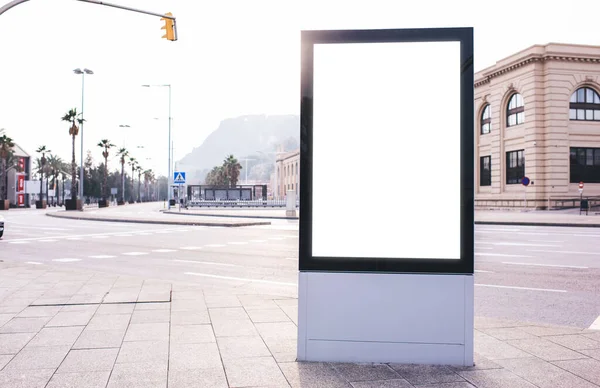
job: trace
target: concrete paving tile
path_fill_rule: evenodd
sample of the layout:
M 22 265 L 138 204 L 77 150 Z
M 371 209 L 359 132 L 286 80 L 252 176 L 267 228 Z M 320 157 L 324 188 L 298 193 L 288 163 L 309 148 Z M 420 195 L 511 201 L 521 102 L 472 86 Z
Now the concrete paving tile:
M 95 303 L 100 303 L 104 300 L 105 294 L 101 294 L 97 295 L 93 294 L 95 295 L 73 295 L 69 300 L 67 303 L 73 303 L 71 304 L 82 303 L 92 303 L 97 304 Z
M 1 327 L 0 328 L 0 333 L 36 333 L 40 331 L 44 326 L 52 317 L 37 317 L 35 318 L 14 318 L 12 319 Z
M 207 308 L 226 307 L 241 307 L 242 305 L 239 299 L 234 295 L 206 295 L 204 298 Z
M 353 388 L 413 388 L 413 385 L 409 383 L 403 379 L 396 379 L 392 380 L 387 380 L 369 381 L 355 382 L 351 383 Z
M 0 314 L 11 314 L 15 315 L 19 313 L 26 308 L 29 304 L 28 302 L 27 304 L 19 305 L 10 305 L 4 306 L 0 305 Z
M 193 343 L 216 342 L 212 326 L 210 325 L 172 325 L 170 335 L 171 343 Z
M 594 388 L 595 386 L 589 382 L 566 371 L 550 363 L 540 359 L 534 358 L 516 359 L 498 360 L 498 363 L 515 374 L 523 378 L 541 388 Z
M 272 353 L 273 358 L 275 359 L 277 363 L 284 363 L 295 362 L 297 359 L 297 352 L 286 352 L 284 353 Z
M 413 387 L 417 388 L 476 388 L 476 387 L 468 382 L 455 382 L 453 383 L 446 383 L 427 385 L 419 385 Z
M 171 292 L 167 290 L 168 291 L 150 292 L 146 292 L 142 291 L 139 295 L 137 301 L 140 302 L 170 302 L 171 300 Z
M 153 323 L 170 322 L 170 312 L 167 310 L 147 310 L 135 311 L 135 309 L 132 315 L 131 323 Z
M 210 324 L 211 322 L 208 311 L 203 311 L 181 312 L 171 312 L 171 325 L 191 325 L 206 324 Z
M 221 320 L 213 322 L 213 326 L 216 337 L 248 336 L 254 336 L 259 335 L 253 323 L 248 319 L 245 320 L 237 320 L 233 321 Z
M 298 306 L 296 305 L 294 306 L 281 306 L 282 311 L 287 315 L 289 319 L 297 325 L 298 325 Z
M 4 324 L 8 322 L 18 314 L 16 313 L 8 313 L 4 314 L 0 314 L 0 327 L 4 325 Z
M 68 302 L 71 297 L 72 296 L 67 296 L 63 297 L 49 297 L 51 298 L 43 297 L 39 298 L 35 300 L 32 304 L 37 305 L 55 305 L 64 304 L 68 303 Z
M 102 304 L 98 307 L 95 316 L 102 315 L 125 314 L 132 314 L 134 310 L 135 306 L 134 304 Z
M 532 334 L 528 333 L 524 331 L 519 328 L 486 328 L 478 330 L 481 332 L 491 336 L 499 340 L 503 341 L 510 340 L 524 339 L 537 338 Z
M 71 350 L 59 368 L 57 373 L 90 372 L 107 371 L 113 370 L 112 369 L 119 352 L 119 348 L 109 348 L 107 349 L 81 349 Z
M 492 328 L 499 328 L 518 327 L 523 326 L 523 323 L 511 320 L 506 319 L 486 317 L 480 316 L 475 316 L 474 321 L 474 325 L 475 329 Z
M 297 339 L 297 333 L 298 329 L 296 325 L 291 322 L 276 322 L 274 323 L 256 323 L 255 325 L 260 334 L 264 338 L 292 339 Z
M 312 387 L 335 388 L 350 388 L 351 386 L 336 370 L 326 363 L 300 362 L 288 362 L 284 363 L 279 363 L 279 366 L 290 385 L 294 388 Z
M 558 344 L 570 349 L 575 350 L 579 350 L 600 349 L 600 342 L 582 335 L 563 335 L 561 336 L 548 336 L 544 338 L 550 341 Z
M 37 334 L 35 333 L 10 333 L 6 334 L 0 334 L 0 354 L 15 354 L 19 352 L 22 348 L 26 346 L 29 341 Z
M 286 353 L 297 354 L 297 339 L 282 338 L 266 337 L 262 337 L 267 346 L 273 354 L 279 354 Z
M 597 385 L 600 385 L 600 361 L 593 359 L 583 359 L 579 360 L 557 361 L 551 363 L 555 364 L 555 365 Z
M 169 355 L 169 343 L 166 341 L 136 341 L 132 342 L 124 342 L 117 358 L 117 364 L 122 363 L 158 363 L 167 362 Z
M 534 385 L 513 373 L 505 369 L 493 369 L 489 370 L 460 371 L 456 372 L 478 388 L 498 388 L 502 387 L 519 388 L 536 388 Z
M 124 330 L 128 327 L 131 315 L 127 314 L 119 314 L 117 315 L 95 315 L 90 321 L 86 328 L 90 330 Z
M 592 339 L 596 341 L 600 341 L 600 331 L 584 331 L 584 332 L 580 334 L 588 338 Z
M 42 306 L 38 307 L 27 307 L 16 316 L 19 317 L 24 318 L 27 317 L 52 317 L 58 313 L 62 308 L 62 306 Z M 1 315 L 0 317 L 0 324 L 1 322 Z
M 135 305 L 135 310 L 170 310 L 170 303 L 139 303 Z
M 285 387 L 290 387 L 274 359 L 271 357 L 258 357 L 254 358 L 232 359 L 224 361 L 225 369 L 229 384 L 233 387 L 262 386 Z
M 185 299 L 181 300 L 173 300 L 171 303 L 171 312 L 182 311 L 202 311 L 208 309 L 203 299 L 199 300 L 189 299 Z
M 390 364 L 390 367 L 396 371 L 400 376 L 412 384 L 417 385 L 448 383 L 465 381 L 464 379 L 455 372 L 452 368 L 447 366 L 427 365 Z
M 277 299 L 277 297 L 274 299 L 273 299 L 276 304 L 281 307 L 284 306 L 298 306 L 298 300 L 297 298 Z
M 7 363 L 15 356 L 13 355 L 0 355 L 0 370 L 2 370 Z
M 5 370 L 20 370 L 43 369 L 57 369 L 69 351 L 70 346 L 57 346 L 55 347 L 35 347 L 31 348 L 27 347 L 23 349 L 5 366 Z
M 331 366 L 343 377 L 352 382 L 364 381 L 385 380 L 399 379 L 403 377 L 400 375 L 387 364 L 369 363 L 330 363 Z
M 4 370 L 0 371 L 0 387 L 13 388 L 44 388 L 54 373 L 55 369 L 51 368 L 52 369 L 30 370 L 26 372 L 19 370 Z
M 90 311 L 77 311 L 65 312 L 61 311 L 52 318 L 45 326 L 84 326 L 88 324 L 92 317 L 93 317 L 94 313 Z
M 95 304 L 91 305 L 68 305 L 64 306 L 61 310 L 61 312 L 82 312 L 80 313 L 87 312 L 93 314 L 97 311 L 99 305 Z
M 502 369 L 502 366 L 477 353 L 474 353 L 474 365 L 470 367 L 464 366 L 450 366 L 451 369 L 455 371 L 477 370 L 494 369 Z
M 201 301 L 203 302 L 205 298 L 204 295 L 203 291 L 200 290 L 196 291 L 185 291 L 173 290 L 172 295 L 172 297 L 173 301 L 184 300 Z
M 588 358 L 580 353 L 579 353 L 566 348 L 543 338 L 535 338 L 533 339 L 515 340 L 507 341 L 508 344 L 527 352 L 546 361 L 551 361 L 575 359 Z
M 253 300 L 251 301 L 245 301 L 247 302 L 242 301 L 242 305 L 247 311 L 254 310 L 277 309 L 279 309 L 279 306 L 272 300 Z M 243 296 L 239 296 L 240 299 Z
M 112 291 L 106 295 L 103 301 L 105 303 L 134 303 L 137 301 L 139 293 L 137 292 L 117 292 Z
M 260 336 L 256 335 L 257 336 L 237 337 L 220 337 L 217 342 L 220 353 L 223 359 L 251 357 L 260 357 L 271 356 L 271 353 Z
M 84 328 L 83 326 L 74 326 L 72 327 L 45 327 L 29 342 L 28 347 L 51 346 L 58 346 L 63 345 L 72 346 L 80 335 Z
M 52 378 L 46 388 L 105 388 L 110 375 L 110 371 L 102 371 L 100 372 L 92 372 L 70 373 L 56 373 Z
M 223 321 L 244 320 L 248 320 L 249 316 L 244 308 L 240 307 L 227 307 L 225 308 L 212 308 L 208 309 L 210 316 L 212 322 Z
M 258 323 L 281 322 L 290 322 L 289 317 L 279 308 L 275 309 L 262 309 L 248 310 L 248 314 L 253 322 Z
M 72 349 L 111 348 L 117 348 L 121 346 L 125 334 L 125 330 L 93 330 L 85 329 L 81 334 Z
M 183 371 L 185 370 L 198 369 L 217 368 L 222 367 L 220 354 L 216 343 L 197 343 L 193 344 L 171 344 L 171 347 L 169 357 L 169 370 Z
M 228 388 L 227 380 L 222 366 L 218 368 L 202 369 L 179 371 L 170 371 L 168 384 L 169 388 Z
M 163 323 L 131 323 L 128 328 L 125 336 L 124 341 L 169 341 L 169 330 L 170 326 L 168 322 Z
M 160 363 L 152 362 L 132 363 L 116 364 L 111 374 L 107 388 L 166 388 L 167 384 L 167 361 Z
M 581 334 L 582 330 L 581 329 L 565 327 L 545 326 L 525 326 L 520 329 L 536 336 L 553 336 L 560 335 L 577 334 Z
M 597 360 L 600 360 L 600 349 L 592 349 L 590 350 L 580 350 L 579 352 L 583 354 L 587 355 L 587 356 Z
M 481 332 L 475 332 L 474 341 L 474 348 L 475 352 L 493 361 L 497 359 L 519 358 L 532 357 L 532 355 L 509 344 Z

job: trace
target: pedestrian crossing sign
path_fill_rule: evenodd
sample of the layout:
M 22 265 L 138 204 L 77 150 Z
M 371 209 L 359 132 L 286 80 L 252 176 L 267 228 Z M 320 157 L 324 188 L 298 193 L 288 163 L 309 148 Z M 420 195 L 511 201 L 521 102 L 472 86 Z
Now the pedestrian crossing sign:
M 186 173 L 184 172 L 174 172 L 174 184 L 185 184 L 186 182 Z

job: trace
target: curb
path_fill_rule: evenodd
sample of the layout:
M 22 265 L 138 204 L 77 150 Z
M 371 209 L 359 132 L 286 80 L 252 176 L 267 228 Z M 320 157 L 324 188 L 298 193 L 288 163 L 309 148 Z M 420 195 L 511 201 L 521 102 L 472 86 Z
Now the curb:
M 170 211 L 161 211 L 162 213 L 167 214 L 172 214 L 185 216 L 208 217 L 236 218 L 243 218 L 264 219 L 268 219 L 299 220 L 299 217 L 274 216 L 262 216 L 240 215 L 235 215 L 213 214 L 202 214 L 182 213 Z
M 475 221 L 474 224 L 487 225 L 497 225 L 530 226 L 539 226 L 562 227 L 583 227 L 600 228 L 600 224 L 583 224 L 579 223 L 557 222 L 554 223 L 550 222 L 529 222 L 507 221 Z
M 271 222 L 263 221 L 240 223 L 233 224 L 213 222 L 181 222 L 175 221 L 141 220 L 123 219 L 115 218 L 97 218 L 79 217 L 63 216 L 55 214 L 51 214 L 47 213 L 46 216 L 51 217 L 64 219 L 81 220 L 91 221 L 110 222 L 132 223 L 147 224 L 177 225 L 186 226 L 205 226 L 228 227 L 241 227 L 248 226 L 271 225 Z

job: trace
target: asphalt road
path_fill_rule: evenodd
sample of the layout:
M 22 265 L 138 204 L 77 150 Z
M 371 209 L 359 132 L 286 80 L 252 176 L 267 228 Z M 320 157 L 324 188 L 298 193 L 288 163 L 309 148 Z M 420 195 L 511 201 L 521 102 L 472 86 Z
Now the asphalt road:
M 234 228 L 168 226 L 56 219 L 34 210 L 5 212 L 6 232 L 0 243 L 0 260 L 38 265 L 51 265 L 66 268 L 81 268 L 155 279 L 202 284 L 205 288 L 236 287 L 255 289 L 275 295 L 297 296 L 298 221 L 292 220 L 274 220 L 272 225 Z M 502 318 L 524 322 L 558 324 L 587 328 L 600 316 L 600 228 L 525 227 L 477 225 L 476 232 L 475 314 L 479 316 Z

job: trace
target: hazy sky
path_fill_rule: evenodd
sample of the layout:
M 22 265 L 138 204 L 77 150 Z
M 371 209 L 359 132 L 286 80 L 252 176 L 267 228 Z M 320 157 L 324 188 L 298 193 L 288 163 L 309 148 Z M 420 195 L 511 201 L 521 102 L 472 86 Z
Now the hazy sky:
M 69 108 L 81 108 L 81 76 L 73 74 L 72 69 L 86 67 L 96 72 L 85 79 L 85 148 L 92 150 L 95 158 L 100 160 L 101 152 L 95 145 L 102 137 L 133 150 L 133 155 L 145 162 L 144 167 L 167 172 L 168 88 L 141 88 L 142 84 L 172 84 L 172 106 L 174 151 L 176 161 L 196 147 L 216 128 L 222 119 L 248 114 L 299 114 L 300 30 L 305 29 L 346 29 L 474 26 L 475 30 L 475 71 L 490 66 L 500 59 L 537 43 L 557 42 L 600 45 L 597 18 L 600 2 L 593 0 L 550 6 L 547 1 L 443 1 L 423 0 L 416 2 L 391 1 L 285 0 L 226 0 L 222 1 L 162 0 L 114 0 L 110 2 L 160 13 L 171 12 L 177 17 L 179 40 L 173 43 L 162 38 L 161 21 L 157 17 L 71 0 L 31 0 L 0 15 L 0 126 L 32 155 L 38 146 L 44 144 L 64 159 L 70 160 L 69 126 L 59 120 Z M 119 124 L 127 124 L 132 127 L 123 131 Z M 76 157 L 79 162 L 79 138 Z

